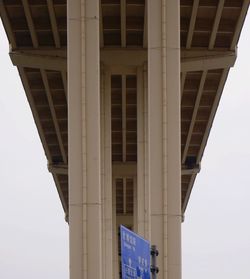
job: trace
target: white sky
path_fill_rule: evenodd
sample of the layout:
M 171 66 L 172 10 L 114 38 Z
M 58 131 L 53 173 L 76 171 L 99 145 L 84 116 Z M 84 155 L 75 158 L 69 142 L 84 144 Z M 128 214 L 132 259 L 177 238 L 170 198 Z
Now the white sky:
M 232 279 L 238 278 L 245 279 L 250 278 L 250 174 L 250 81 L 250 54 L 250 16 L 248 16 L 240 40 L 237 63 L 229 75 L 202 162 L 202 170 L 197 178 L 186 213 L 186 217 L 183 226 L 183 279 L 219 279 L 223 278 Z M 57 278 L 64 279 L 68 278 L 68 226 L 64 220 L 64 215 L 54 183 L 51 176 L 47 170 L 45 157 L 31 113 L 16 69 L 12 66 L 8 54 L 8 44 L 2 26 L 0 26 L 0 166 L 0 278 L 9 279 L 51 279 Z
M 250 72 L 250 15 L 248 14 L 241 37 L 238 49 L 238 58 L 235 66 L 230 72 L 210 135 L 202 163 L 202 171 L 198 176 L 193 189 L 186 213 L 186 217 L 183 226 L 183 279 L 219 279 L 223 278 L 230 279 L 240 278 L 245 279 L 250 278 L 250 179 Z
M 64 279 L 68 278 L 68 226 L 64 220 L 64 215 L 52 177 L 47 170 L 47 163 L 44 153 L 22 85 L 16 69 L 11 63 L 8 54 L 8 44 L 1 25 L 0 36 L 0 152 L 0 279 L 52 279 L 57 278 Z

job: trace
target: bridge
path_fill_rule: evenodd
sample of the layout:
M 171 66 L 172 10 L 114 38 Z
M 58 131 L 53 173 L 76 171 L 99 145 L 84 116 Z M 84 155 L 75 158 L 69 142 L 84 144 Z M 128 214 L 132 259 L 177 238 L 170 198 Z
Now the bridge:
M 106 217 L 96 217 L 97 231 L 101 232 L 101 223 L 106 228 L 105 241 L 112 246 L 101 249 L 105 255 L 112 255 L 110 264 L 112 268 L 106 270 L 105 277 L 118 273 L 117 247 L 108 240 L 108 233 L 112 231 L 115 240 L 116 226 L 121 223 L 141 232 L 145 237 L 162 234 L 155 233 L 150 222 L 150 212 L 142 213 L 156 201 L 151 196 L 155 189 L 150 189 L 150 183 L 155 180 L 158 185 L 158 176 L 164 176 L 159 182 L 161 186 L 175 167 L 179 168 L 180 181 L 176 172 L 170 179 L 175 186 L 173 193 L 180 182 L 180 201 L 176 200 L 178 191 L 172 197 L 180 207 L 180 212 L 174 207 L 168 210 L 177 211 L 183 218 L 196 177 L 200 169 L 202 157 L 230 68 L 234 65 L 237 54 L 237 44 L 249 5 L 249 0 L 193 0 L 182 0 L 176 4 L 169 0 L 127 0 L 77 1 L 70 3 L 63 0 L 1 0 L 0 5 L 0 13 L 10 45 L 10 55 L 12 62 L 18 69 L 33 115 L 48 163 L 48 170 L 52 173 L 67 220 L 70 224 L 70 201 L 70 178 L 73 185 L 81 183 L 81 177 L 99 176 L 99 180 L 91 180 L 90 184 L 101 184 L 95 190 L 100 191 L 104 187 L 106 192 L 99 195 Z M 92 150 L 94 155 L 99 144 L 101 145 L 94 161 L 88 155 L 78 158 L 81 149 Z M 85 107 L 84 97 L 96 104 L 78 111 L 77 104 L 80 100 Z M 86 93 L 77 99 L 74 93 L 82 90 L 81 85 L 91 92 L 99 92 L 97 96 Z M 158 99 L 154 97 L 155 92 L 166 90 L 166 104 L 163 96 Z M 77 141 L 87 133 L 93 137 L 86 140 L 85 144 Z M 157 113 L 154 108 L 163 102 L 165 106 Z M 167 273 L 168 264 L 161 260 L 162 269 Z M 155 199 L 165 193 L 160 186 Z M 93 171 L 86 170 L 86 161 L 93 167 Z M 92 132 L 91 125 L 96 125 L 101 128 Z M 168 96 L 172 90 L 177 99 Z M 174 278 L 179 278 L 179 272 L 174 271 Z M 104 203 L 104 199 L 111 202 L 111 207 Z M 172 249 L 166 248 L 166 253 L 174 253 Z M 154 162 L 161 171 L 154 170 Z M 171 153 L 171 148 L 176 148 L 176 154 Z M 95 168 L 96 157 L 100 168 Z M 110 215 L 113 225 L 109 227 Z M 98 251 L 103 244 L 100 239 Z M 95 119 L 95 115 L 100 117 L 100 121 Z M 179 248 L 178 240 L 173 240 Z M 164 272 L 161 278 L 167 278 Z M 73 274 L 71 278 L 80 278 Z M 100 71 L 100 78 L 95 74 Z M 86 143 L 93 140 L 93 145 Z M 73 22 L 81 22 L 78 26 Z M 79 81 L 85 79 L 86 84 Z M 95 142 L 94 137 L 100 138 Z M 101 109 L 97 112 L 99 104 Z M 165 151 L 164 134 L 166 143 Z M 155 148 L 160 144 L 161 148 Z

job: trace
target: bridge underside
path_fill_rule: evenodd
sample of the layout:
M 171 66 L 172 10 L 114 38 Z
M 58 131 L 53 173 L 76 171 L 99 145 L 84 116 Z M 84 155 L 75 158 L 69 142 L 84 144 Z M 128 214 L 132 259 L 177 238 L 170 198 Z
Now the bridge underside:
M 68 126 L 67 103 L 67 9 L 66 0 L 2 0 L 0 4 L 1 17 L 11 46 L 10 54 L 13 64 L 17 66 L 33 115 L 48 162 L 48 169 L 52 173 L 66 216 L 68 211 Z M 181 139 L 182 185 L 182 211 L 185 211 L 196 176 L 200 169 L 200 164 L 212 124 L 229 70 L 234 64 L 236 57 L 236 47 L 249 4 L 249 0 L 227 0 L 223 1 L 209 0 L 180 0 L 180 8 L 181 70 L 180 74 L 181 86 Z M 100 58 L 102 62 L 108 61 L 112 52 L 113 60 L 120 64 L 123 50 L 129 51 L 130 61 L 144 61 L 147 54 L 147 14 L 146 10 L 147 0 L 101 0 L 100 17 Z M 113 145 L 113 150 L 118 150 L 117 154 L 113 154 L 113 162 L 120 156 L 119 151 L 119 141 Z M 136 152 L 133 148 L 133 137 L 131 133 L 131 162 L 135 158 Z M 136 125 L 132 120 L 131 125 Z

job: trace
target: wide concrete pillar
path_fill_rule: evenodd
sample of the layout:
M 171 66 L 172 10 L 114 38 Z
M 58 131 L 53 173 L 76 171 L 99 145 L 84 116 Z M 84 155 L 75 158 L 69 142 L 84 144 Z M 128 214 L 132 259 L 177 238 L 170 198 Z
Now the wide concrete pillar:
M 160 254 L 158 258 L 158 265 L 160 269 L 159 279 L 181 279 L 181 187 L 180 136 L 181 132 L 180 127 L 180 42 L 179 38 L 180 30 L 179 1 L 165 0 L 155 0 L 153 1 L 148 1 L 148 152 L 149 156 L 148 163 L 149 168 L 150 206 L 150 233 L 151 243 L 157 245 Z
M 102 258 L 101 185 L 100 118 L 100 64 L 99 33 L 99 0 L 75 0 L 73 1 L 68 1 L 68 111 L 69 157 L 69 220 L 70 242 L 70 279 L 99 279 L 103 278 Z

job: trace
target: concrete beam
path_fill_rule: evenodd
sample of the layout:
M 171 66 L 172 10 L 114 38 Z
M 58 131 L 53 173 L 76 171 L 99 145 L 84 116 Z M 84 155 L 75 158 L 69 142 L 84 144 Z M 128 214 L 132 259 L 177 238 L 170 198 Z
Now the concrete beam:
M 62 164 L 48 164 L 48 168 L 49 172 L 51 172 L 53 174 L 57 174 L 68 175 L 68 165 Z
M 237 56 L 235 51 L 195 51 L 183 50 L 181 53 L 181 72 L 200 71 L 205 71 L 215 69 L 221 69 L 233 67 Z
M 67 72 L 67 63 L 66 50 L 60 50 L 60 51 L 55 49 L 54 51 L 52 50 L 20 50 L 10 51 L 9 55 L 14 66 L 33 68 L 48 70 L 63 71 Z
M 181 72 L 200 71 L 233 67 L 237 56 L 235 51 L 196 50 L 183 50 L 181 52 Z M 67 58 L 66 49 L 61 50 L 55 49 L 49 49 L 25 50 L 20 50 L 10 51 L 10 55 L 13 65 L 18 66 L 51 70 L 62 71 L 67 71 Z M 129 50 L 113 49 L 101 49 L 100 58 L 103 64 L 108 65 L 112 60 L 112 65 L 120 65 L 137 66 L 142 65 L 147 59 L 147 49 L 143 49 L 137 50 L 133 49 Z
M 195 165 L 193 168 L 187 168 L 186 166 L 182 165 L 181 175 L 190 175 L 197 174 L 199 173 L 201 168 L 200 169 L 200 164 Z
M 125 166 L 121 164 L 114 164 L 113 166 L 113 170 L 121 175 L 125 175 L 129 173 L 135 173 L 136 171 L 136 165 L 134 164 L 130 164 Z M 54 174 L 59 174 L 68 175 L 68 165 L 62 164 L 48 164 L 48 171 Z M 196 174 L 200 172 L 200 165 L 198 164 L 193 168 L 187 168 L 186 166 L 182 165 L 181 175 L 189 175 Z

